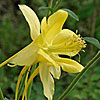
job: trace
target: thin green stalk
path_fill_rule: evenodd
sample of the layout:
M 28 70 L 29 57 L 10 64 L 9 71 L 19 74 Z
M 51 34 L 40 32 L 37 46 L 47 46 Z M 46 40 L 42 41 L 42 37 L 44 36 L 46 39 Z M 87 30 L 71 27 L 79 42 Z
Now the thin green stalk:
M 54 10 L 56 10 L 62 1 L 63 0 L 58 0 L 55 6 L 54 5 Z
M 27 100 L 29 100 L 30 94 L 31 94 L 32 84 L 34 82 L 31 82 L 28 88 L 27 93 Z M 32 74 L 36 68 L 37 64 L 36 64 L 32 67 L 31 74 Z
M 48 7 L 51 8 L 52 8 L 52 6 L 53 0 L 48 0 Z M 49 16 L 50 12 L 50 10 L 48 10 L 47 17 Z
M 91 66 L 92 65 L 100 58 L 100 50 L 93 59 L 89 61 L 89 62 L 82 71 L 82 72 L 79 73 L 74 79 L 68 87 L 61 95 L 57 100 L 64 100 L 64 99 L 68 94 L 74 87 L 81 78 L 85 73 Z
M 4 98 L 1 88 L 0 89 L 0 100 L 4 100 Z
M 52 8 L 52 6 L 53 0 L 48 0 L 48 7 L 51 8 Z

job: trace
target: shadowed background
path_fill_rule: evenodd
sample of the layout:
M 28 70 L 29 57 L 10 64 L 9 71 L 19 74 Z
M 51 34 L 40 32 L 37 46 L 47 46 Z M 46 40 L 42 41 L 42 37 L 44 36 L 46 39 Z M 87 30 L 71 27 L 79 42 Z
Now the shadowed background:
M 47 15 L 47 11 L 39 11 L 38 8 L 42 6 L 47 6 L 47 0 L 0 0 L 0 63 L 14 54 L 30 43 L 32 41 L 30 37 L 29 31 L 29 27 L 24 17 L 18 7 L 18 4 L 25 4 L 31 7 L 36 13 L 41 21 L 43 17 Z M 82 37 L 88 36 L 97 38 L 100 42 L 100 1 L 98 0 L 63 0 L 63 1 L 59 7 L 60 8 L 67 8 L 71 10 L 76 13 L 79 17 L 80 21 L 78 22 L 69 16 L 65 24 L 64 23 L 64 28 L 72 29 L 75 33 L 78 28 L 78 34 L 81 34 Z M 67 96 L 66 100 L 100 100 L 100 59 L 83 77 L 72 91 L 68 97 Z M 3 92 L 5 97 L 9 98 L 10 100 L 14 100 L 14 95 L 16 87 L 18 76 L 22 68 L 23 67 L 18 67 L 12 68 L 5 66 L 1 68 L 0 69 L 0 86 Z M 54 100 L 64 91 L 73 79 L 77 74 L 70 74 L 63 72 L 62 73 L 60 80 L 55 80 L 55 89 Z M 39 76 L 35 78 L 33 86 L 32 85 L 32 90 L 30 100 L 45 100 L 47 99 L 43 96 L 43 92 L 41 82 Z M 86 53 L 80 52 L 81 58 L 81 64 L 86 65 L 91 58 L 97 53 L 98 49 L 95 47 L 87 43 L 87 48 L 85 49 Z M 79 57 L 78 55 L 72 58 L 78 61 Z

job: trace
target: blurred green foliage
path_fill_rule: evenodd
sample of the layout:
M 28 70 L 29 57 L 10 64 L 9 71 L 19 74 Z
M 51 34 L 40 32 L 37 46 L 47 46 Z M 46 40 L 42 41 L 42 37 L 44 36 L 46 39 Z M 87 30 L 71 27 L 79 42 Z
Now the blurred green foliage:
M 0 0 L 0 62 L 1 62 L 8 58 L 15 53 L 24 47 L 32 41 L 29 34 L 29 27 L 22 14 L 18 7 L 18 4 L 25 4 L 31 7 L 36 12 L 40 19 L 40 22 L 44 15 L 45 17 L 47 12 L 48 11 L 39 11 L 38 8 L 42 6 L 47 6 L 47 0 Z M 61 8 L 66 8 L 71 10 L 76 13 L 79 17 L 80 21 L 78 22 L 70 17 L 70 15 L 68 19 L 64 25 L 64 27 L 66 27 L 74 31 L 75 32 L 77 28 L 79 31 L 78 33 L 82 35 L 83 37 L 86 36 L 94 37 L 98 39 L 100 42 L 100 0 L 72 0 L 74 1 L 68 0 L 63 0 L 62 4 L 58 7 Z M 77 85 L 66 99 L 67 100 L 100 100 L 100 59 L 83 77 L 79 82 Z M 3 92 L 5 97 L 9 98 L 10 100 L 14 100 L 14 95 L 18 76 L 22 68 L 23 67 L 18 67 L 12 68 L 5 66 L 1 68 L 0 69 L 0 86 Z M 56 98 L 60 96 L 60 95 L 67 87 L 76 75 L 77 74 L 70 74 L 63 72 L 61 77 L 60 80 L 55 80 L 55 91 L 54 100 L 56 100 Z M 43 95 L 42 85 L 39 77 L 36 77 L 33 84 L 32 89 L 30 100 L 46 100 L 44 96 Z M 91 58 L 95 55 L 98 50 L 97 48 L 87 43 L 87 48 L 85 49 L 86 53 L 80 52 L 81 56 L 81 64 L 86 65 Z M 76 59 L 78 62 L 78 56 L 77 56 L 72 59 Z

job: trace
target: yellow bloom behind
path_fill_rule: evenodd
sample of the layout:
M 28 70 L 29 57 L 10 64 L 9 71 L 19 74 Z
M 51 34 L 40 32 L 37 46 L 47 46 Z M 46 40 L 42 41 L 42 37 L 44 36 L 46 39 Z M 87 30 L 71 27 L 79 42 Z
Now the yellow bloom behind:
M 82 71 L 84 67 L 80 64 L 72 59 L 64 58 L 59 57 L 59 55 L 63 55 L 74 56 L 83 48 L 85 48 L 85 41 L 80 38 L 80 35 L 77 35 L 73 32 L 71 30 L 65 29 L 62 30 L 63 25 L 66 20 L 68 16 L 68 13 L 62 10 L 59 10 L 52 15 L 47 19 L 44 17 L 41 23 L 41 27 L 38 19 L 38 18 L 35 13 L 32 9 L 25 5 L 19 5 L 19 9 L 20 8 L 28 23 L 30 27 L 30 34 L 33 41 L 27 46 L 16 54 L 1 64 L 0 63 L 0 67 L 8 63 L 11 63 L 15 65 L 11 65 L 9 64 L 10 67 L 13 67 L 17 65 L 22 66 L 24 66 L 19 76 L 16 88 L 16 91 L 15 100 L 17 100 L 17 96 L 20 82 L 22 77 L 26 70 L 30 70 L 31 66 L 39 62 L 39 66 L 37 68 L 30 77 L 28 81 L 27 82 L 28 76 L 28 72 L 25 81 L 25 89 L 23 95 L 22 100 L 24 100 L 24 95 L 26 100 L 27 96 L 26 92 L 29 85 L 33 78 L 39 73 L 43 86 L 44 90 L 44 95 L 49 99 L 47 100 L 52 100 L 52 97 L 54 93 L 54 83 L 53 77 L 59 79 L 61 74 L 60 67 L 65 71 L 71 73 L 75 73 L 80 72 Z M 41 32 L 40 29 L 40 27 L 41 28 Z

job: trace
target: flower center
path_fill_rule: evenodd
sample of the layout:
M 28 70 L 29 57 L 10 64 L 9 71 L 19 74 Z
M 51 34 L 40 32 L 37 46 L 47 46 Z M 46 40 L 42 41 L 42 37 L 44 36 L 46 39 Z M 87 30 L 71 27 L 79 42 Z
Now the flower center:
M 55 44 L 48 47 L 48 51 L 54 53 L 58 54 L 57 53 L 59 54 L 63 52 L 67 52 L 65 53 L 70 52 L 70 53 L 73 52 L 77 52 L 78 53 L 81 49 L 86 47 L 85 41 L 81 39 L 83 38 L 80 37 L 80 35 L 75 35 L 73 34 L 72 38 L 68 39 L 65 40 L 65 41 L 58 43 L 60 44 Z

